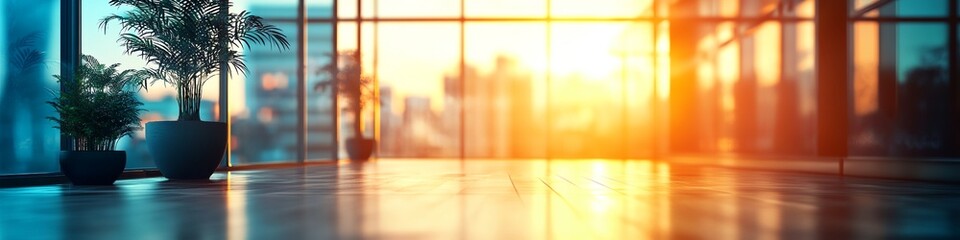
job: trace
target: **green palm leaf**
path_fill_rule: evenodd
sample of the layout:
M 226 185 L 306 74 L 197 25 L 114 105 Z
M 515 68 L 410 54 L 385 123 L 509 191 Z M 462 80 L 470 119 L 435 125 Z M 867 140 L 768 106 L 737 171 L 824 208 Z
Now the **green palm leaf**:
M 100 27 L 105 31 L 110 22 L 117 22 L 122 33 L 118 41 L 124 46 L 125 52 L 142 58 L 155 67 L 144 74 L 158 81 L 176 87 L 179 112 L 178 120 L 199 120 L 199 110 L 202 88 L 207 80 L 223 71 L 233 70 L 245 75 L 247 67 L 244 56 L 232 48 L 250 48 L 254 44 L 269 45 L 280 50 L 289 49 L 290 44 L 280 29 L 272 25 L 264 23 L 263 19 L 245 11 L 238 13 L 231 13 L 227 10 L 232 3 L 226 0 L 109 0 L 111 6 L 127 6 L 133 8 L 125 13 L 107 16 L 101 20 Z M 227 68 L 221 70 L 221 63 L 225 63 Z

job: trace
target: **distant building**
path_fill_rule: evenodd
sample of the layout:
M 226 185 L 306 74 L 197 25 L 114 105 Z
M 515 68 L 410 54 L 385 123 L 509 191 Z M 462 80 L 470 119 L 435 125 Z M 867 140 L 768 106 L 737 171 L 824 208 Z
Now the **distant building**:
M 381 103 L 380 110 L 380 141 L 379 156 L 384 157 L 391 157 L 402 156 L 399 152 L 402 146 L 401 131 L 403 121 L 398 114 L 393 111 L 393 89 L 387 86 L 380 86 L 380 99 Z
M 430 105 L 431 99 L 427 97 L 409 96 L 404 99 L 405 106 L 403 116 L 402 132 L 403 146 L 401 153 L 405 156 L 420 157 L 427 157 L 436 156 L 438 151 L 441 151 L 441 141 L 443 137 L 438 127 L 438 116 L 431 110 Z
M 496 65 L 490 74 L 482 75 L 478 74 L 474 68 L 465 68 L 466 82 L 464 101 L 465 116 L 466 152 L 467 157 L 535 157 L 544 155 L 543 139 L 537 139 L 543 136 L 544 123 L 538 122 L 543 117 L 536 117 L 541 112 L 534 107 L 532 77 L 529 73 L 524 72 L 519 69 L 516 60 L 500 55 L 496 60 Z

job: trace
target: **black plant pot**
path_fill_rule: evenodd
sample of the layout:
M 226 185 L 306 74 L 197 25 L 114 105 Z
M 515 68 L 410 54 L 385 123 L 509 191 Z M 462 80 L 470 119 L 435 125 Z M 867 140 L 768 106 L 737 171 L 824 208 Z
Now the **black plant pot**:
M 225 123 L 217 122 L 191 121 L 154 121 L 146 124 L 146 140 L 149 151 L 153 157 L 157 166 L 164 177 L 174 180 L 199 180 L 208 179 L 218 167 L 224 155 L 227 138 L 227 127 Z
M 375 147 L 376 143 L 374 139 L 361 138 L 360 139 L 354 138 L 347 138 L 346 144 L 348 155 L 351 160 L 368 160 L 372 154 Z
M 123 172 L 126 162 L 126 151 L 61 151 L 59 158 L 61 172 L 75 185 L 112 185 L 119 177 Z

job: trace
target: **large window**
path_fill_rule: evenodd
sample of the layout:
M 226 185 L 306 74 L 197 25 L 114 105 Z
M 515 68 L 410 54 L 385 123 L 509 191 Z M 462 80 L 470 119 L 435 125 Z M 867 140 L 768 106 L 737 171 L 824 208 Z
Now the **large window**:
M 361 135 L 378 139 L 378 157 L 559 158 L 645 158 L 670 149 L 674 153 L 739 153 L 769 155 L 812 155 L 816 150 L 817 109 L 815 35 L 816 0 L 509 0 L 307 0 L 304 7 L 299 0 L 234 0 L 232 11 L 247 10 L 282 28 L 293 44 L 291 50 L 279 52 L 263 46 L 245 50 L 250 69 L 247 75 L 231 74 L 224 97 L 216 80 L 208 83 L 201 113 L 206 121 L 231 121 L 230 165 L 238 165 L 331 159 L 345 156 L 345 140 L 354 136 L 353 126 L 362 125 Z M 960 133 L 946 130 L 959 117 L 956 78 L 958 25 L 956 0 L 925 0 L 923 4 L 908 4 L 904 1 L 849 0 L 852 37 L 850 80 L 850 155 L 956 156 Z M 56 172 L 59 137 L 46 117 L 53 113 L 43 103 L 57 84 L 50 76 L 59 70 L 59 1 L 41 0 L 29 4 L 14 0 L 0 3 L 0 52 L 0 106 L 8 113 L 0 117 L 0 173 Z M 314 87 L 325 79 L 319 68 L 334 61 L 335 52 L 359 51 L 361 72 L 374 79 L 378 106 L 359 113 L 350 112 L 344 99 Z M 105 1 L 83 1 L 82 51 L 107 63 L 122 62 L 122 68 L 145 68 L 143 59 L 125 54 L 116 41 L 120 30 L 114 25 L 99 29 L 99 18 L 125 10 L 108 6 Z M 174 120 L 177 109 L 169 86 L 155 85 L 139 95 L 146 104 L 143 121 Z M 141 131 L 118 145 L 129 152 L 128 168 L 153 168 Z M 41 64 L 28 67 L 18 55 L 37 51 Z M 297 18 L 302 6 L 306 19 Z M 218 116 L 223 107 L 229 116 Z
M 292 42 L 291 49 L 282 52 L 268 46 L 258 46 L 244 50 L 249 70 L 247 74 L 232 73 L 228 82 L 228 112 L 231 120 L 230 165 L 242 165 L 260 163 L 296 162 L 298 123 L 297 107 L 298 73 L 298 36 L 300 28 L 297 20 L 298 1 L 292 0 L 280 1 L 240 0 L 233 3 L 231 11 L 236 12 L 245 10 L 265 18 L 268 23 L 278 26 Z M 116 41 L 119 31 L 115 24 L 108 26 L 106 32 L 99 28 L 99 20 L 109 14 L 121 12 L 125 9 L 109 6 L 106 1 L 85 1 L 83 8 L 82 30 L 83 52 L 94 56 L 104 62 L 120 62 L 124 68 L 141 68 L 146 66 L 145 61 L 135 56 L 124 54 L 123 49 Z M 332 142 L 333 126 L 330 94 L 310 91 L 307 96 L 307 159 L 330 159 L 334 150 Z M 145 102 L 147 111 L 141 116 L 144 122 L 159 120 L 175 120 L 177 111 L 173 93 L 170 87 L 156 84 L 149 91 L 141 92 L 141 100 Z M 331 43 L 332 29 L 329 24 L 311 24 L 307 30 L 308 71 L 328 62 Z M 132 137 L 121 140 L 119 148 L 128 151 L 128 168 L 150 168 L 154 166 L 144 143 L 144 135 L 141 130 Z M 219 85 L 214 79 L 206 83 L 204 91 L 204 104 L 201 108 L 202 119 L 208 121 L 220 121 L 219 111 L 220 105 Z M 332 9 L 329 1 L 312 1 L 307 10 L 308 18 L 330 18 Z M 311 86 L 319 79 L 315 74 L 308 74 L 307 86 Z
M 657 66 L 665 66 L 666 49 L 657 51 L 658 28 L 667 19 L 655 18 L 654 0 L 585 1 L 537 0 L 501 1 L 454 1 L 424 0 L 401 1 L 339 1 L 338 18 L 341 28 L 354 29 L 340 32 L 338 47 L 342 49 L 359 46 L 364 60 L 364 72 L 378 79 L 381 105 L 378 117 L 363 125 L 380 126 L 366 133 L 379 138 L 379 157 L 557 158 L 636 158 L 652 156 L 655 144 L 657 108 L 664 109 L 665 98 L 654 101 L 658 90 Z M 356 22 L 363 22 L 358 35 Z
M 814 0 L 794 1 L 744 0 L 740 1 L 688 1 L 678 1 L 669 7 L 668 15 L 690 21 L 672 21 L 670 27 L 671 73 L 671 100 L 672 148 L 678 152 L 767 155 L 811 155 L 815 153 L 816 83 L 815 75 L 814 16 Z
M 295 43 L 289 51 L 277 52 L 263 46 L 245 50 L 250 69 L 247 75 L 231 74 L 226 96 L 221 96 L 217 82 L 207 83 L 203 119 L 221 121 L 220 108 L 225 105 L 231 124 L 230 165 L 319 160 L 345 156 L 344 140 L 353 137 L 353 125 L 362 125 L 362 135 L 378 139 L 379 157 L 566 158 L 645 158 L 668 149 L 668 126 L 678 126 L 695 133 L 688 139 L 694 148 L 669 147 L 697 152 L 812 153 L 815 110 L 813 35 L 814 1 L 716 0 L 655 1 L 651 0 L 568 1 L 564 0 L 482 1 L 411 0 L 397 1 L 361 0 L 327 0 L 305 1 L 306 19 L 298 21 L 299 0 L 235 0 L 231 11 L 247 10 L 280 27 Z M 379 106 L 360 113 L 350 112 L 344 99 L 312 87 L 325 79 L 319 68 L 333 61 L 334 52 L 360 51 L 362 73 L 375 79 Z M 83 2 L 82 52 L 127 68 L 145 68 L 144 60 L 125 54 L 115 40 L 120 30 L 115 26 L 99 29 L 99 18 L 125 10 L 107 6 L 106 1 Z M 30 126 L 6 135 L 1 150 L 15 153 L 16 159 L 34 159 L 43 151 L 47 160 L 55 156 L 57 139 L 45 136 L 42 147 L 27 147 L 40 141 L 14 142 L 24 136 L 57 135 L 55 130 Z M 170 87 L 156 85 L 140 95 L 148 111 L 142 116 L 145 121 L 174 119 L 176 112 Z M 129 152 L 128 168 L 153 168 L 141 131 L 120 142 L 120 148 Z M 4 116 L 7 126 L 44 122 Z M 9 168 L 12 173 L 56 171 L 55 163 L 34 170 Z M 672 94 L 691 103 L 669 105 Z M 56 4 L 51 2 L 46 16 L 56 16 Z M 21 6 L 13 3 L 4 3 L 5 12 Z M 47 116 L 36 112 L 16 116 Z M 688 98 L 681 89 L 690 89 L 693 94 Z M 298 106 L 306 106 L 305 114 L 300 115 Z M 352 121 L 358 113 L 363 122 Z M 14 26 L 7 18 L 3 26 Z M 687 110 L 691 115 L 674 115 Z
M 957 81 L 957 59 L 957 0 L 928 0 L 921 4 L 917 1 L 878 1 L 865 3 L 860 0 L 851 14 L 854 45 L 851 52 L 852 70 L 850 82 L 852 103 L 850 125 L 849 145 L 851 156 L 957 157 L 959 153 L 960 134 L 952 124 L 958 120 Z

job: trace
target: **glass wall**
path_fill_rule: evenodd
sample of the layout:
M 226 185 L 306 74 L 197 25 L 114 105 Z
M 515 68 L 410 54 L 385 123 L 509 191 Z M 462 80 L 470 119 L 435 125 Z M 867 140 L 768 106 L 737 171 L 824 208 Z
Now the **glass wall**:
M 45 102 L 53 99 L 50 89 L 58 89 L 58 85 L 52 74 L 60 74 L 60 7 L 59 0 L 39 0 L 35 1 L 0 1 L 0 62 L 0 120 L 0 174 L 39 173 L 59 171 L 58 157 L 60 146 L 59 131 L 53 128 L 54 124 L 46 118 L 56 113 Z
M 278 26 L 291 42 L 291 50 L 279 51 L 269 46 L 255 46 L 251 49 L 243 49 L 249 70 L 247 74 L 231 73 L 228 83 L 228 111 L 231 120 L 230 165 L 242 165 L 260 163 L 297 162 L 297 100 L 296 96 L 298 77 L 297 37 L 299 28 L 296 21 L 298 1 L 235 0 L 231 8 L 232 12 L 246 11 L 265 18 L 266 22 Z M 99 27 L 99 20 L 110 14 L 122 13 L 126 9 L 109 6 L 106 1 L 84 1 L 81 25 L 83 53 L 95 56 L 103 63 L 122 63 L 121 68 L 147 68 L 144 59 L 124 53 L 124 49 L 116 41 L 120 32 L 116 24 L 109 25 L 105 31 Z M 307 91 L 307 110 L 308 159 L 331 159 L 334 150 L 332 142 L 333 128 L 330 93 Z M 151 86 L 149 91 L 139 93 L 146 109 L 142 116 L 143 123 L 159 120 L 176 120 L 177 108 L 172 88 L 159 83 Z M 332 29 L 329 24 L 311 24 L 308 31 L 307 72 L 328 62 L 331 45 Z M 134 136 L 120 140 L 119 149 L 128 151 L 128 168 L 150 168 L 154 166 L 145 145 L 143 131 L 137 131 Z M 200 117 L 206 121 L 220 121 L 219 110 L 219 83 L 214 78 L 205 85 Z M 307 10 L 308 17 L 329 19 L 332 14 L 331 1 L 312 1 Z M 308 74 L 307 85 L 311 86 L 320 80 L 316 74 Z
M 814 42 L 814 1 L 715 0 L 711 1 L 681 0 L 669 6 L 668 14 L 687 21 L 675 21 L 670 27 L 671 70 L 673 74 L 671 100 L 675 104 L 671 107 L 672 141 L 674 152 L 765 155 L 811 155 L 815 153 L 816 111 L 815 47 Z
M 851 110 L 849 147 L 851 155 L 858 156 L 933 157 L 957 157 L 960 144 L 960 133 L 950 125 L 958 119 L 957 83 L 957 71 L 956 64 L 957 49 L 956 22 L 948 18 L 957 11 L 951 11 L 951 4 L 955 6 L 958 1 L 934 0 L 919 4 L 913 1 L 893 1 L 880 5 L 873 4 L 872 9 L 858 8 L 851 14 L 853 35 L 852 64 L 851 93 L 853 104 Z M 859 7 L 868 7 L 859 3 Z
M 109 23 L 104 29 L 100 27 L 101 19 L 113 14 L 122 14 L 130 8 L 109 6 L 108 1 L 90 1 L 83 3 L 81 25 L 81 53 L 95 57 L 103 64 L 120 63 L 119 69 L 141 69 L 148 67 L 145 60 L 139 57 L 124 53 L 125 49 L 118 40 L 121 33 L 118 22 Z M 162 83 L 158 83 L 149 86 L 148 90 L 138 92 L 139 100 L 143 102 L 145 111 L 141 113 L 141 126 L 145 126 L 146 122 L 157 121 L 175 120 L 178 116 L 178 110 L 175 95 L 175 89 Z M 145 140 L 145 132 L 141 130 L 136 132 L 131 136 L 122 138 L 118 143 L 117 149 L 127 151 L 127 169 L 134 169 L 155 168 L 155 164 L 149 154 Z M 210 82 L 204 88 L 201 110 L 201 119 L 208 121 L 216 121 L 218 117 L 215 110 L 218 100 L 218 87 L 216 82 Z
M 298 45 L 292 44 L 289 50 L 279 51 L 273 46 L 256 45 L 249 49 L 243 50 L 247 58 L 249 71 L 246 75 L 233 74 L 229 82 L 229 109 L 231 121 L 230 158 L 233 166 L 257 163 L 288 162 L 296 162 L 298 121 L 297 108 L 297 84 L 299 80 L 297 51 L 301 50 Z M 245 10 L 264 18 L 265 22 L 277 26 L 294 44 L 299 33 L 299 27 L 295 20 L 297 16 L 298 1 L 294 0 L 271 1 L 259 0 L 235 1 L 231 11 L 235 12 Z
M 545 126 L 542 121 L 546 118 L 546 65 L 547 49 L 544 45 L 548 38 L 546 24 L 539 23 L 506 22 L 500 23 L 469 22 L 465 24 L 464 47 L 465 54 L 464 112 L 465 156 L 470 157 L 485 158 L 510 156 L 522 158 L 541 157 L 546 153 Z M 513 36 L 524 36 L 519 38 Z
M 298 0 L 235 0 L 232 11 L 247 10 L 280 27 L 294 43 L 291 50 L 278 52 L 265 46 L 244 50 L 251 70 L 247 75 L 231 74 L 227 108 L 232 125 L 230 153 L 233 165 L 329 159 L 345 156 L 344 140 L 355 137 L 354 126 L 363 126 L 359 134 L 378 139 L 378 157 L 559 158 L 643 158 L 668 150 L 674 154 L 814 155 L 816 151 L 817 113 L 815 0 L 615 0 L 593 1 L 540 0 L 488 1 L 402 0 L 306 0 L 307 21 L 297 22 Z M 960 87 L 952 80 L 958 76 L 957 64 L 957 0 L 893 1 L 850 0 L 850 34 L 849 103 L 849 113 L 848 151 L 854 156 L 905 156 L 956 157 L 960 148 L 960 130 L 945 130 L 960 117 Z M 58 133 L 46 119 L 53 111 L 43 106 L 56 82 L 48 76 L 59 72 L 59 2 L 43 0 L 30 4 L 8 1 L 0 4 L 0 34 L 1 107 L 11 112 L 0 117 L 0 174 L 57 171 Z M 320 68 L 334 61 L 336 53 L 359 51 L 361 73 L 378 83 L 372 93 L 378 106 L 354 114 L 332 90 L 315 87 L 328 80 Z M 89 1 L 82 8 L 83 51 L 107 63 L 121 62 L 124 69 L 146 67 L 142 59 L 124 54 L 116 40 L 119 30 L 113 24 L 104 31 L 97 26 L 101 17 L 124 10 L 106 5 L 106 1 Z M 174 119 L 177 109 L 169 87 L 157 85 L 139 95 L 146 105 L 143 122 Z M 141 131 L 120 142 L 120 148 L 129 151 L 128 168 L 153 168 Z M 219 121 L 219 85 L 212 81 L 205 89 L 203 119 Z M 298 91 L 305 91 L 306 117 L 298 116 Z M 306 135 L 306 159 L 298 159 L 300 133 Z M 296 44 L 301 30 L 305 29 L 305 50 Z M 35 51 L 37 58 L 19 57 Z M 305 119 L 305 130 L 297 125 Z
M 413 23 L 386 22 L 377 24 L 377 36 L 375 61 L 377 61 L 376 68 L 372 69 L 379 81 L 381 94 L 380 131 L 381 142 L 380 151 L 381 157 L 458 157 L 459 153 L 461 98 L 459 92 L 459 72 L 460 24 L 445 22 Z
M 457 1 L 418 0 L 414 1 L 339 1 L 341 29 L 356 28 L 355 21 L 365 22 L 359 39 L 341 34 L 356 35 L 356 30 L 341 30 L 338 45 L 356 46 L 355 42 L 363 43 L 364 72 L 376 78 L 380 84 L 379 131 L 373 134 L 379 137 L 379 157 L 557 158 L 622 157 L 638 158 L 651 156 L 654 146 L 654 110 L 661 102 L 653 101 L 656 91 L 656 62 L 667 60 L 658 58 L 656 53 L 653 0 L 640 0 L 587 2 L 554 0 L 512 1 L 464 1 L 461 7 Z

